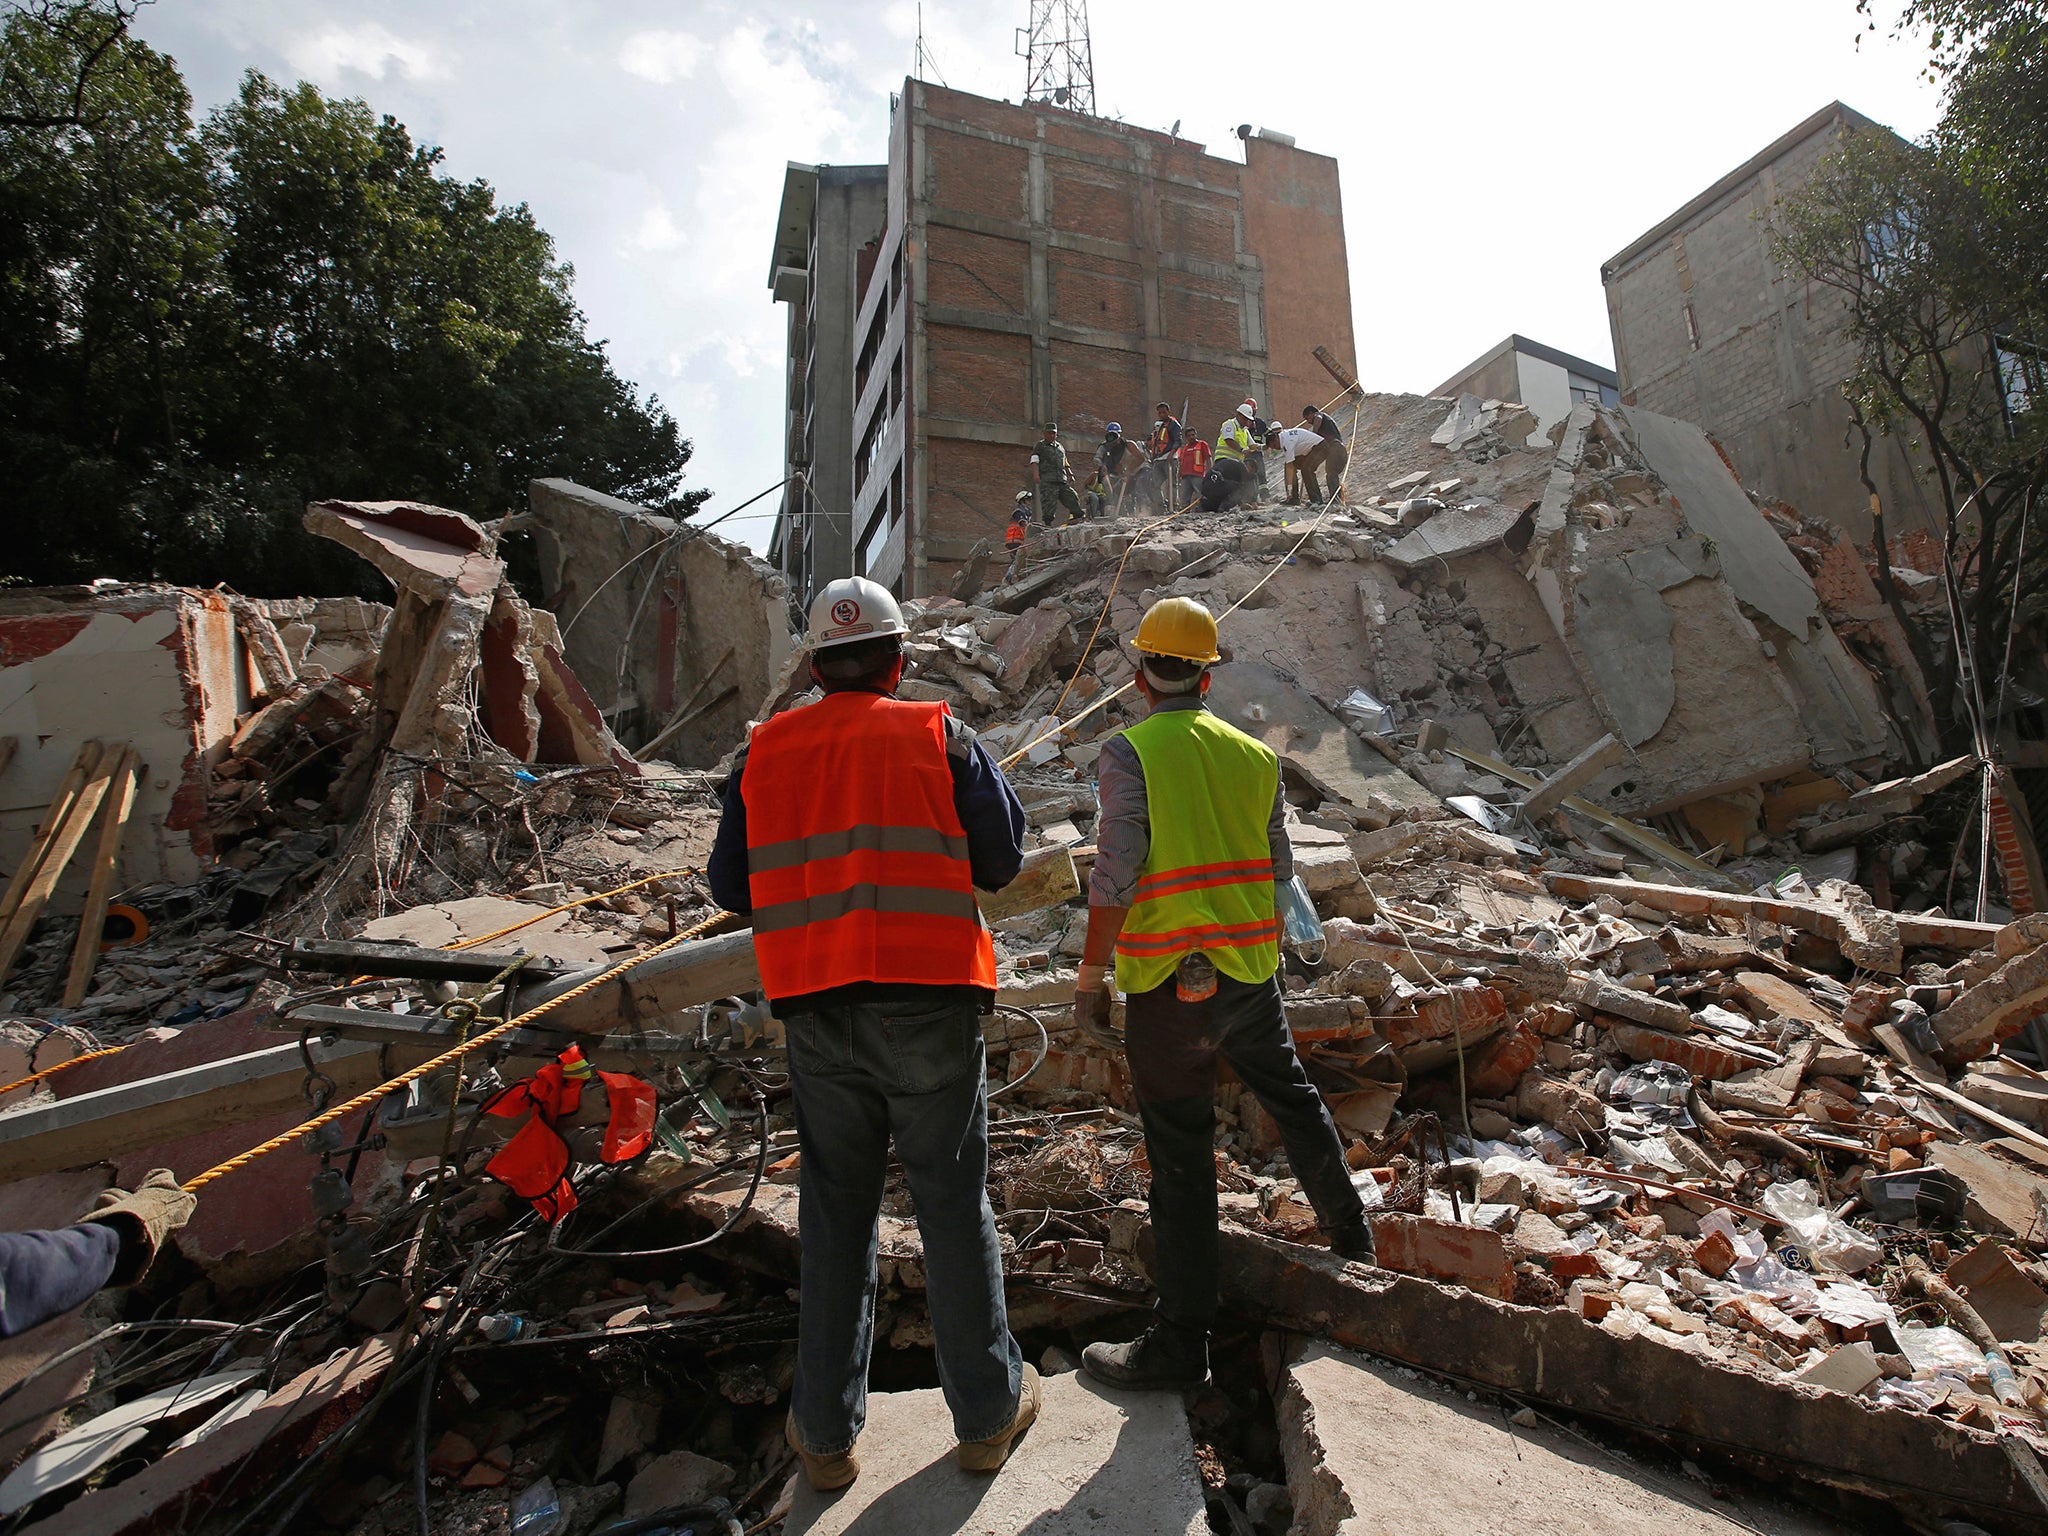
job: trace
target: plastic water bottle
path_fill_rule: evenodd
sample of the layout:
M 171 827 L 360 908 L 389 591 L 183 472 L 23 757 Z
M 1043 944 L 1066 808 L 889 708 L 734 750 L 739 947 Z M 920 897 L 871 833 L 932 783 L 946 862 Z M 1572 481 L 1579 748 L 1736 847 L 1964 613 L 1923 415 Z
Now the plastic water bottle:
M 520 1338 L 528 1332 L 529 1326 L 524 1318 L 511 1314 L 486 1314 L 478 1320 L 478 1329 L 490 1342 L 503 1343 Z

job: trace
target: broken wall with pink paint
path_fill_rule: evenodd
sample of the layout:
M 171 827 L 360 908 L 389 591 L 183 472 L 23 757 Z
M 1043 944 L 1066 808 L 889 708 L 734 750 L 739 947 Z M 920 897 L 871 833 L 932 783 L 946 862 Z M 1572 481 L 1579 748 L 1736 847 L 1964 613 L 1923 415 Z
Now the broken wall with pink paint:
M 143 766 L 138 799 L 121 852 L 119 884 L 191 880 L 210 862 L 213 851 L 205 812 L 210 771 L 252 698 L 249 664 L 226 596 L 167 587 L 43 589 L 0 596 L 0 737 L 14 737 L 14 754 L 0 774 L 0 873 L 16 869 L 79 749 L 89 739 L 135 746 Z M 83 897 L 86 861 L 77 859 L 58 889 L 59 910 Z

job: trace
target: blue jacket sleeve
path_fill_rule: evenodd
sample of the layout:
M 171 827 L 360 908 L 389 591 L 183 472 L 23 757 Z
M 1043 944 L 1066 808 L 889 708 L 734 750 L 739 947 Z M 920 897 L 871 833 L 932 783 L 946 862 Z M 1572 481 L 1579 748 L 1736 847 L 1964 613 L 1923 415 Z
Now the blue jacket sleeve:
M 742 751 L 724 789 L 721 818 L 707 864 L 706 873 L 713 899 L 727 911 L 750 915 L 752 906 L 748 872 L 746 814 L 741 784 L 747 755 Z
M 1016 878 L 1022 863 L 1025 814 L 1012 786 L 984 747 L 964 727 L 949 733 L 948 754 L 952 772 L 955 810 L 967 834 L 972 882 L 977 888 L 996 892 Z
M 76 1307 L 101 1288 L 114 1273 L 121 1251 L 121 1235 L 110 1225 L 85 1223 L 61 1229 L 0 1234 L 0 1337 L 12 1337 Z

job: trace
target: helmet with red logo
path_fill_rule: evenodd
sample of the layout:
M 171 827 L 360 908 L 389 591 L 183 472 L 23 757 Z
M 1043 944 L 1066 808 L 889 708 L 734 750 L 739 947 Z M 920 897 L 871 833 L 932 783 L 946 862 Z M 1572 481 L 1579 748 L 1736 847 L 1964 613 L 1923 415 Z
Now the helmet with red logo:
M 908 632 L 900 607 L 891 593 L 879 583 L 858 576 L 830 581 L 813 600 L 808 615 L 809 640 L 814 651 Z

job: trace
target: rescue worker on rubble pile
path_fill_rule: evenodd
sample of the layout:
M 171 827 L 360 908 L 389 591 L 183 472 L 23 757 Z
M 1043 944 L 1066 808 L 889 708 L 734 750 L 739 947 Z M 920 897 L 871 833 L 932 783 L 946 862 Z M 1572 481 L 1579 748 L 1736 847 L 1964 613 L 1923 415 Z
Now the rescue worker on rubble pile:
M 1008 562 L 1004 577 L 1005 582 L 1014 580 L 1023 562 L 1027 544 L 1028 526 L 1032 511 L 1033 491 L 1021 489 L 1016 495 L 1005 533 L 1005 546 Z
M 1039 1382 L 1008 1328 L 1000 1249 L 987 1193 L 988 1135 L 982 1015 L 991 1012 L 997 982 L 992 942 L 973 891 L 1006 886 L 1021 868 L 1024 812 L 998 766 L 943 704 L 898 700 L 906 626 L 896 601 L 879 583 L 854 577 L 828 583 L 810 607 L 811 674 L 825 697 L 760 723 L 735 763 L 707 871 L 714 900 L 751 916 L 761 986 L 786 1032 L 800 1151 L 801 1294 L 798 1353 L 786 1432 L 814 1489 L 843 1488 L 859 1474 L 854 1448 L 864 1423 L 875 1298 L 878 1218 L 891 1144 L 907 1175 L 920 1232 L 939 1371 L 964 1470 L 994 1472 L 1039 1411 Z
M 1034 446 L 1031 462 L 1033 482 L 1037 490 L 1041 523 L 1050 526 L 1054 523 L 1056 506 L 1064 506 L 1074 521 L 1083 519 L 1083 510 L 1072 483 L 1065 449 L 1059 441 L 1057 423 L 1047 422 L 1043 427 L 1041 441 Z
M 1193 1389 L 1208 1379 L 1207 1339 L 1218 1307 L 1218 1207 L 1214 1155 L 1213 1085 L 1219 1056 L 1257 1097 L 1277 1125 L 1289 1162 L 1335 1253 L 1352 1261 L 1373 1262 L 1373 1240 L 1330 1113 L 1302 1068 L 1286 1024 L 1278 978 L 1280 929 L 1276 885 L 1293 876 L 1277 760 L 1273 751 L 1205 709 L 1210 665 L 1219 659 L 1215 619 L 1192 598 L 1170 597 L 1153 604 L 1137 631 L 1138 687 L 1152 707 L 1146 719 L 1107 741 L 1097 760 L 1100 809 L 1084 953 L 1074 1005 L 1076 1024 L 1096 1045 L 1125 1052 L 1151 1168 L 1150 1211 L 1156 1244 L 1157 1297 L 1151 1326 L 1133 1343 L 1089 1345 L 1083 1364 L 1096 1379 L 1120 1387 Z M 1126 996 L 1122 1042 L 1111 1027 L 1111 959 L 1116 989 Z
M 1155 405 L 1156 420 L 1148 436 L 1146 449 L 1147 457 L 1141 482 L 1146 494 L 1157 499 L 1166 510 L 1173 510 L 1174 490 L 1179 474 L 1179 454 L 1183 439 L 1182 423 L 1172 415 L 1169 403 L 1162 401 Z
M 73 1225 L 59 1229 L 0 1233 L 0 1338 L 11 1338 L 79 1306 L 105 1285 L 127 1286 L 139 1281 L 172 1231 L 185 1226 L 196 1206 L 196 1197 L 182 1190 L 171 1171 L 159 1168 L 148 1173 L 132 1194 L 109 1188 L 100 1195 L 93 1210 Z
M 1244 498 L 1249 483 L 1249 461 L 1259 440 L 1254 433 L 1258 424 L 1256 400 L 1247 397 L 1220 426 L 1213 450 L 1213 458 L 1202 485 L 1202 512 L 1213 513 Z M 1251 492 L 1250 499 L 1256 500 L 1256 492 Z

